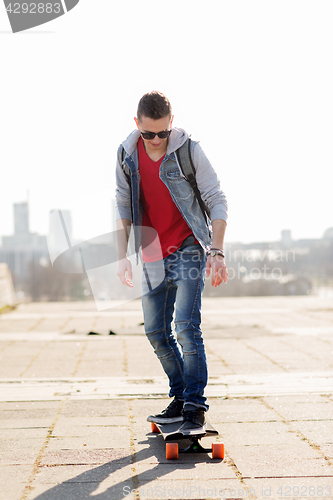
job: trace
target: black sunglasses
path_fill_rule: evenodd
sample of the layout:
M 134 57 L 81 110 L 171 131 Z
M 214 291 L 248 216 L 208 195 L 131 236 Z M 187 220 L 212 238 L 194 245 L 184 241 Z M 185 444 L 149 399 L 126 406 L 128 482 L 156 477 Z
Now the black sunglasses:
M 156 135 L 161 139 L 165 139 L 169 137 L 171 133 L 171 130 L 165 130 L 157 133 L 149 132 L 141 132 L 141 136 L 146 140 L 152 140 L 154 139 Z

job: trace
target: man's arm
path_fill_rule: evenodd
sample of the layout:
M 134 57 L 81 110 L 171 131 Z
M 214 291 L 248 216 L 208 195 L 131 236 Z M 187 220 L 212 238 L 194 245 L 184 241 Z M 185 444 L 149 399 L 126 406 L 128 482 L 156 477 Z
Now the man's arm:
M 117 274 L 122 284 L 129 287 L 133 287 L 132 281 L 132 268 L 131 263 L 127 258 L 127 250 L 130 231 L 132 223 L 131 220 L 131 200 L 130 187 L 122 166 L 122 158 L 123 148 L 121 144 L 118 149 L 117 153 L 116 174 L 116 206 L 117 218 L 116 223 L 118 254 L 118 265 Z
M 228 209 L 227 200 L 225 194 L 221 188 L 220 182 L 216 172 L 202 149 L 199 143 L 193 143 L 194 145 L 192 152 L 193 165 L 196 171 L 196 181 L 202 198 L 210 211 L 210 215 L 212 222 L 216 219 L 227 221 L 228 215 Z
M 228 214 L 228 207 L 226 197 L 224 193 L 221 189 L 219 180 L 217 175 L 211 164 L 202 149 L 199 143 L 193 143 L 193 163 L 196 170 L 196 181 L 203 200 L 209 208 L 212 221 L 213 236 L 211 248 L 222 250 Z M 224 259 L 220 256 L 210 257 L 209 255 L 207 259 L 206 269 L 207 277 L 212 275 L 212 286 L 216 287 L 220 285 L 223 281 L 226 282 L 228 273 Z
M 216 219 L 211 222 L 213 223 L 212 224 L 213 234 L 211 247 L 215 249 L 218 249 L 223 250 L 224 239 L 227 222 L 221 219 Z
M 125 219 L 118 219 L 116 222 L 117 237 L 118 257 L 118 267 L 117 274 L 122 284 L 129 287 L 133 287 L 132 278 L 133 280 L 132 271 L 132 267 L 131 263 L 127 257 L 127 253 L 128 241 L 132 223 L 131 220 Z
M 216 287 L 220 285 L 223 281 L 227 282 L 228 271 L 223 257 L 219 255 L 212 257 L 209 255 L 207 258 L 206 269 L 207 277 L 211 276 L 212 281 L 211 282 L 212 286 Z M 226 226 L 226 222 L 221 219 L 216 219 L 212 221 L 213 236 L 211 248 L 223 250 L 223 245 Z

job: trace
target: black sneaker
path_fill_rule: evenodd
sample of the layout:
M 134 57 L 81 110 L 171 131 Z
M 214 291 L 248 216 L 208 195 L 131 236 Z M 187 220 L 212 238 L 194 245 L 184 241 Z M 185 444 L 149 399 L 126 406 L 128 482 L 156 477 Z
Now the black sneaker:
M 148 416 L 147 421 L 156 423 L 161 424 L 165 423 L 182 422 L 183 420 L 182 412 L 184 404 L 184 400 L 179 400 L 176 395 L 173 400 L 168 406 L 167 408 L 163 410 L 160 414 L 152 415 Z
M 198 407 L 195 409 L 183 410 L 183 423 L 180 428 L 178 432 L 184 435 L 198 435 L 206 433 L 206 428 L 205 409 Z

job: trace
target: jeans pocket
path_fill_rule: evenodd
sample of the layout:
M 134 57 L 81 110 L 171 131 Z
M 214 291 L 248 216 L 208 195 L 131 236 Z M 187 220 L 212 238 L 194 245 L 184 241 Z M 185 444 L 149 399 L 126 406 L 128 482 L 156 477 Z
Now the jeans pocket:
M 194 243 L 192 244 L 191 244 L 179 249 L 179 252 L 182 254 L 187 254 L 185 253 L 192 254 L 199 254 L 203 253 L 203 250 L 200 244 Z

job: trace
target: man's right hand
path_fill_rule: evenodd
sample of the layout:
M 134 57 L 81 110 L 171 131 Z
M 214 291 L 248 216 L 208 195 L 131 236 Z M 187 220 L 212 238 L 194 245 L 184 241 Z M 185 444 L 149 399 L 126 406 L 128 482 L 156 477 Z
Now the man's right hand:
M 117 274 L 122 284 L 129 287 L 133 287 L 133 284 L 131 280 L 133 279 L 132 272 L 132 266 L 130 261 L 126 258 L 123 259 L 118 261 L 118 265 Z

